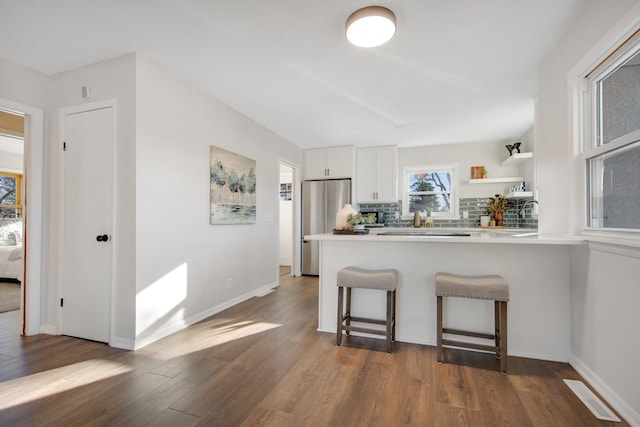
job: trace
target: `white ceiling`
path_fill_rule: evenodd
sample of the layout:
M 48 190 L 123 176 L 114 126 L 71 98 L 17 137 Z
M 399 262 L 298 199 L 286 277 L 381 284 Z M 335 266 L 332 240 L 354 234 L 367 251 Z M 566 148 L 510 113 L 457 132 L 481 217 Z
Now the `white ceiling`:
M 538 66 L 574 19 L 587 0 L 387 0 L 371 3 L 360 0 L 77 0 L 35 1 L 0 0 L 0 56 L 49 75 L 135 51 L 171 69 L 174 73 L 301 147 L 353 144 L 359 146 L 393 144 L 405 146 L 516 139 L 533 125 Z M 368 50 L 349 45 L 344 38 L 344 21 L 355 9 L 372 4 L 385 6 L 396 12 L 398 27 L 395 37 L 386 45 Z

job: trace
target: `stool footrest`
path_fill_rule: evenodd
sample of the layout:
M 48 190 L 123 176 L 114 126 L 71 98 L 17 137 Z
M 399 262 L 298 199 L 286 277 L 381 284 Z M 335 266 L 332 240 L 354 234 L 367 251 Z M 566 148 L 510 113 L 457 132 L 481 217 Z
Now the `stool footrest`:
M 343 321 L 350 320 L 354 322 L 358 322 L 369 323 L 375 324 L 386 325 L 386 320 L 372 319 L 357 317 L 351 316 L 348 314 L 343 317 Z
M 481 344 L 465 342 L 460 341 L 443 339 L 441 344 L 444 346 L 450 346 L 466 348 L 481 350 L 494 353 L 498 351 L 500 347 Z
M 445 333 L 473 337 L 487 339 L 496 339 L 495 335 L 484 333 L 475 332 L 453 329 L 447 328 L 443 328 L 441 332 Z
M 344 331 L 351 332 L 351 331 L 355 332 L 359 332 L 380 335 L 386 335 L 386 330 L 369 328 L 365 327 L 356 326 L 348 325 L 343 325 L 342 330 Z

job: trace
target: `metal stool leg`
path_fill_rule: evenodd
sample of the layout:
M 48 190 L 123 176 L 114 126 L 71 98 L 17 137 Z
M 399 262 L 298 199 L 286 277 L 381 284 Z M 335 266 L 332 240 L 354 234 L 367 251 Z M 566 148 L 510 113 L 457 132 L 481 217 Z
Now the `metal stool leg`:
M 392 327 L 393 305 L 392 307 L 393 301 L 393 294 L 392 296 L 393 291 L 387 291 L 387 302 L 386 325 L 386 334 L 387 352 L 391 354 L 392 338 Z
M 443 322 L 443 296 L 437 296 L 437 361 L 442 363 L 443 359 L 443 347 L 442 338 L 443 332 L 442 334 Z
M 343 314 L 343 287 L 338 287 L 338 297 L 337 318 L 337 322 L 336 341 L 337 347 L 341 345 L 342 334 Z
M 392 340 L 394 341 L 396 340 L 395 335 L 396 315 L 396 290 L 394 290 L 393 293 L 393 306 L 392 325 Z
M 507 361 L 508 357 L 507 352 L 507 336 L 508 332 L 507 327 L 507 302 L 503 300 L 500 304 L 500 339 L 501 367 L 501 371 L 506 374 L 507 372 Z
M 346 326 L 350 326 L 351 324 L 351 294 L 352 290 L 349 286 L 346 289 L 346 323 L 345 321 Z M 350 331 L 348 328 L 345 333 L 347 334 L 345 335 L 350 335 Z
M 496 358 L 499 359 L 501 358 L 500 348 L 501 344 L 501 319 L 500 315 L 501 311 L 500 301 L 494 301 L 494 327 L 495 345 L 497 349 L 496 352 Z

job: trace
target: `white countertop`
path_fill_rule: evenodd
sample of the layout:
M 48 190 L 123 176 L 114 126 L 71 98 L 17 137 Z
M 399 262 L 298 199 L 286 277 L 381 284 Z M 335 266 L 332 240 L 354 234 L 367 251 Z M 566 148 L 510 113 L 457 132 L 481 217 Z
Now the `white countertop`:
M 443 243 L 485 243 L 514 244 L 579 245 L 588 243 L 585 239 L 568 236 L 561 236 L 547 237 L 538 235 L 537 229 L 491 229 L 469 228 L 408 228 L 387 227 L 370 229 L 369 234 L 337 234 L 329 233 L 303 236 L 305 240 L 362 241 L 384 242 Z M 419 233 L 422 235 L 381 235 L 381 233 L 395 232 Z M 471 236 L 454 236 L 438 235 L 444 233 L 467 233 Z

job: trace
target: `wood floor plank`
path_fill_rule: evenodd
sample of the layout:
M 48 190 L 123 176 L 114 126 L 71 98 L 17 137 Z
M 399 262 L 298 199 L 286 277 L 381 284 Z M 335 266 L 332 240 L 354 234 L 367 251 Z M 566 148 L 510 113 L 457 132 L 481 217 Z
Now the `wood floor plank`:
M 170 409 L 166 409 L 168 410 L 163 411 L 160 415 L 149 422 L 145 427 L 188 427 L 194 425 L 198 421 L 198 417 L 197 417 L 177 411 Z
M 487 354 L 451 349 L 446 351 L 446 364 L 437 364 L 434 347 L 396 342 L 392 354 L 387 354 L 383 340 L 350 336 L 344 338 L 341 346 L 335 346 L 335 335 L 317 332 L 318 278 L 308 276 L 296 278 L 283 274 L 278 289 L 262 297 L 251 299 L 136 351 L 118 350 L 103 344 L 68 337 L 43 335 L 22 338 L 18 334 L 19 318 L 11 312 L 0 315 L 0 426 L 30 425 L 65 426 L 73 425 L 94 426 L 184 426 L 193 425 L 254 426 L 455 426 L 610 426 L 615 424 L 597 420 L 561 380 L 565 378 L 582 379 L 569 364 L 509 357 L 509 375 L 501 374 L 495 357 Z M 15 328 L 15 334 L 8 333 L 9 328 Z M 627 427 L 626 422 L 614 426 Z

